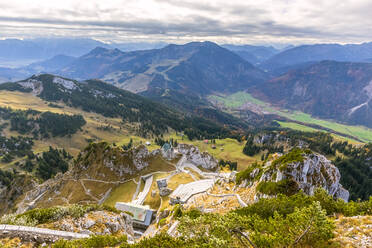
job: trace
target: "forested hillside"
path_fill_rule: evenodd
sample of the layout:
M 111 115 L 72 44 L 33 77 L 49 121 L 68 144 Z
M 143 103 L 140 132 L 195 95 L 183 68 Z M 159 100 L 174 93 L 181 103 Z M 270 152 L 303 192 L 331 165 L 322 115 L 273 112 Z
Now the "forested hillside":
M 106 117 L 117 118 L 121 118 L 123 122 L 134 124 L 134 128 L 138 134 L 144 136 L 153 134 L 158 135 L 168 131 L 170 128 L 177 131 L 181 131 L 190 128 L 199 133 L 207 137 L 227 135 L 230 131 L 221 125 L 203 118 L 198 117 L 197 122 L 193 115 L 187 115 L 177 111 L 168 106 L 156 103 L 145 98 L 121 89 L 98 80 L 89 80 L 81 83 L 73 80 L 65 79 L 46 74 L 42 75 L 34 76 L 26 80 L 15 83 L 9 83 L 0 85 L 0 90 L 6 90 L 28 92 L 34 91 L 40 98 L 49 102 L 56 102 L 61 101 L 67 105 L 74 108 L 79 108 L 87 112 L 94 112 L 102 115 Z

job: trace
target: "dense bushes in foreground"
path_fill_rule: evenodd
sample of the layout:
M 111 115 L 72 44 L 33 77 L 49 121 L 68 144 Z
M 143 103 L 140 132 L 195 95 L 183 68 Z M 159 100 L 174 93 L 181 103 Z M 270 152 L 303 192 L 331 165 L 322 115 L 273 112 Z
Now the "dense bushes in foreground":
M 196 209 L 186 211 L 177 205 L 172 216 L 180 221 L 178 229 L 180 236 L 172 237 L 162 232 L 150 238 L 144 238 L 133 244 L 125 243 L 125 237 L 97 236 L 77 241 L 58 241 L 53 247 L 61 248 L 117 246 L 123 248 L 151 248 L 155 247 L 168 248 L 196 248 L 255 247 L 259 248 L 282 247 L 328 247 L 334 244 L 330 241 L 334 236 L 333 232 L 335 227 L 332 219 L 333 214 L 343 214 L 347 216 L 372 214 L 372 198 L 367 202 L 353 202 L 347 203 L 340 200 L 336 201 L 323 190 L 317 190 L 313 197 L 300 193 L 291 196 L 279 195 L 275 198 L 258 200 L 258 202 L 223 215 L 215 213 L 203 213 Z
M 55 243 L 52 247 L 55 248 L 78 248 L 83 247 L 96 248 L 109 247 L 113 247 L 118 246 L 123 243 L 126 243 L 127 239 L 126 235 L 121 236 L 107 235 L 97 235 L 88 238 L 69 241 L 65 240 L 60 240 Z

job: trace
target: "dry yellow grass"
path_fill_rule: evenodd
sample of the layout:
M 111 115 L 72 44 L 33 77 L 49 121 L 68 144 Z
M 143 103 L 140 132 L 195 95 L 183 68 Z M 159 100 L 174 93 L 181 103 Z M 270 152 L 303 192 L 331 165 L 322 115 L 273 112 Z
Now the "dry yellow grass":
M 342 216 L 334 221 L 336 225 L 334 242 L 336 247 L 356 248 L 357 247 L 372 247 L 372 216 L 365 216 L 343 217 Z
M 5 248 L 12 248 L 16 247 L 21 248 L 31 248 L 35 246 L 30 242 L 23 242 L 18 238 L 11 238 L 13 239 L 7 238 L 3 238 L 5 239 L 0 239 L 0 247 Z
M 163 178 L 169 175 L 168 173 L 158 173 L 153 175 L 153 181 L 149 192 L 145 200 L 143 205 L 148 205 L 153 209 L 157 210 L 160 207 L 161 201 L 156 181 L 158 179 Z M 155 196 L 152 195 L 153 190 L 154 191 L 156 192 Z
M 186 184 L 194 181 L 194 180 L 191 176 L 186 173 L 180 173 L 171 177 L 168 181 L 168 188 L 174 190 L 181 184 Z
M 136 184 L 132 181 L 130 181 L 123 184 L 121 184 L 115 188 L 113 190 L 110 194 L 110 195 L 103 204 L 113 207 L 115 206 L 116 202 L 130 202 L 132 199 L 132 197 L 136 190 L 137 184 Z
M 72 115 L 75 114 L 80 114 L 83 116 L 87 123 L 82 129 L 84 129 L 69 137 L 56 137 L 39 141 L 41 140 L 35 140 L 34 151 L 35 153 L 39 153 L 48 150 L 49 146 L 64 148 L 74 156 L 78 154 L 80 150 L 87 146 L 90 140 L 97 141 L 105 141 L 119 145 L 127 144 L 132 137 L 134 145 L 144 144 L 147 140 L 147 139 L 131 135 L 132 126 L 128 124 L 123 124 L 120 118 L 108 118 L 96 113 L 85 112 L 80 109 L 73 108 L 66 106 L 63 102 L 59 102 L 58 105 L 64 108 L 57 108 L 48 106 L 48 103 L 35 96 L 30 93 L 0 91 L 0 107 L 9 107 L 15 110 L 22 110 L 33 109 L 42 112 L 49 111 L 55 113 Z M 18 132 L 10 131 L 8 126 L 4 131 L 5 136 L 18 136 Z M 160 147 L 152 143 L 148 148 L 151 151 Z M 110 126 L 111 130 L 104 130 L 100 127 L 105 127 Z

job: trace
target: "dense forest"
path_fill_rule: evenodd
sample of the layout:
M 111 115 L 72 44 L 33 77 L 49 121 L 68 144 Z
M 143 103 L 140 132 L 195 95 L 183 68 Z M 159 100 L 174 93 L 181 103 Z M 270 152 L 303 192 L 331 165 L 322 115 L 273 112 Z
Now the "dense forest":
M 34 172 L 35 176 L 43 180 L 46 180 L 55 176 L 59 172 L 63 173 L 67 171 L 69 167 L 69 163 L 73 157 L 63 149 L 58 149 L 50 147 L 49 146 L 49 150 L 41 153 L 40 155 L 35 155 L 32 153 L 29 154 L 23 163 L 17 163 L 17 166 L 22 169 L 29 172 Z
M 10 185 L 16 174 L 17 173 L 13 170 L 14 171 L 2 170 L 0 168 L 0 187 L 2 186 L 6 186 L 8 187 Z
M 33 142 L 31 138 L 23 137 L 13 137 L 7 138 L 3 136 L 0 136 L 0 152 L 1 162 L 8 163 L 12 161 L 15 157 L 23 157 L 31 153 Z
M 38 97 L 49 102 L 54 102 L 61 101 L 70 106 L 76 108 L 80 108 L 88 112 L 94 112 L 102 115 L 106 117 L 120 117 L 125 122 L 138 124 L 136 131 L 138 135 L 145 136 L 153 135 L 157 136 L 167 132 L 170 128 L 176 131 L 182 131 L 187 130 L 191 138 L 203 137 L 207 138 L 220 137 L 224 137 L 230 134 L 230 129 L 213 121 L 190 114 L 182 113 L 175 110 L 170 107 L 154 102 L 143 97 L 121 89 L 98 80 L 90 80 L 80 83 L 75 81 L 69 80 L 74 86 L 68 89 L 59 84 L 54 82 L 55 76 L 46 74 L 31 77 L 31 79 L 41 81 L 43 86 L 43 90 Z M 0 85 L 0 90 L 20 90 L 19 84 L 4 84 Z
M 354 147 L 346 142 L 337 142 L 339 143 L 334 143 L 332 147 L 344 155 L 344 157 L 338 156 L 336 158 L 333 162 L 339 169 L 342 176 L 341 178 L 341 182 L 344 187 L 349 190 L 351 199 L 355 200 L 359 199 L 366 200 L 372 195 L 372 144 L 368 144 L 361 147 Z

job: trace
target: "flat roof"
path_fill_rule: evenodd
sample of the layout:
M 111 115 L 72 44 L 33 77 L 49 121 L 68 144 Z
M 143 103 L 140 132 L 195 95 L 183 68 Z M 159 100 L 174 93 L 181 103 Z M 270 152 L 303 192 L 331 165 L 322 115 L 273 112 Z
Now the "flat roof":
M 146 222 L 147 219 L 150 213 L 151 216 L 154 211 L 154 210 L 150 209 L 150 207 L 131 203 L 118 202 L 115 204 L 115 208 L 121 211 L 124 211 L 129 212 L 133 214 L 133 220 L 139 221 L 142 222 Z
M 174 190 L 170 196 L 170 198 L 181 200 L 180 201 L 180 202 L 185 203 L 193 195 L 205 192 L 209 189 L 214 185 L 214 180 L 212 179 L 204 179 L 206 180 L 201 180 L 193 182 L 186 184 L 182 184 L 177 187 L 175 191 Z

